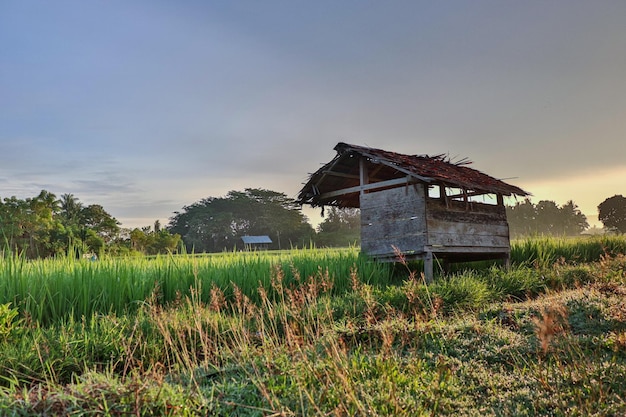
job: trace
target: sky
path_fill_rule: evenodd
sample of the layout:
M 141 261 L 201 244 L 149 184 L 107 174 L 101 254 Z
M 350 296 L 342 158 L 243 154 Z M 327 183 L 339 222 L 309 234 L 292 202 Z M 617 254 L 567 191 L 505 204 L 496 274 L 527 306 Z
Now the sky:
M 533 202 L 549 199 L 561 205 L 573 199 L 592 225 L 598 225 L 597 206 L 608 197 L 626 193 L 626 2 L 621 0 L 463 1 L 343 1 L 57 0 L 0 0 L 0 197 L 34 198 L 42 188 L 58 195 L 72 193 L 84 204 L 100 204 L 125 227 L 149 226 L 157 220 L 166 225 L 175 212 L 206 197 L 224 196 L 228 191 L 262 187 L 295 197 L 310 174 L 335 156 L 334 145 L 343 142 L 410 154 L 448 154 L 451 158 L 472 160 L 472 167 L 531 192 Z M 319 210 L 303 210 L 315 225 L 319 220 Z

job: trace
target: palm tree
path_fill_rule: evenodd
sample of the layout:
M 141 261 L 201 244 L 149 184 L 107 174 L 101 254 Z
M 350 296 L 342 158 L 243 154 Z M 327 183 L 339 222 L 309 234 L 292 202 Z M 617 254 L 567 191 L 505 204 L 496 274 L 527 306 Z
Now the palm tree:
M 60 202 L 57 200 L 56 195 L 45 190 L 42 190 L 39 195 L 29 200 L 31 207 L 36 214 L 51 220 L 53 215 L 59 212 L 60 206 L 59 207 Z
M 83 206 L 79 201 L 72 193 L 67 193 L 62 195 L 60 200 L 62 221 L 65 226 L 77 226 L 79 222 L 80 216 Z

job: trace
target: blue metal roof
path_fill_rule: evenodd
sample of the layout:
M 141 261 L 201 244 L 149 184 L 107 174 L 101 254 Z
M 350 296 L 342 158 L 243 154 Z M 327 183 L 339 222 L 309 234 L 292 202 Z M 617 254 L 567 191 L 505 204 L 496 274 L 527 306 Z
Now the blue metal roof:
M 267 235 L 264 235 L 260 236 L 242 236 L 242 241 L 243 239 L 244 244 L 271 244 L 272 240 Z

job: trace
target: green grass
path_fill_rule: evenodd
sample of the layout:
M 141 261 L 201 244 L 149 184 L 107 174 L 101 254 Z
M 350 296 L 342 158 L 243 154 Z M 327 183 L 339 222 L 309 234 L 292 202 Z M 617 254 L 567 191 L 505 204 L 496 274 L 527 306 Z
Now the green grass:
M 626 253 L 626 239 L 622 236 L 614 235 L 601 236 L 565 237 L 542 237 L 514 240 L 511 244 L 511 261 L 516 264 L 548 267 L 562 259 L 568 262 L 586 263 L 599 261 L 605 255 L 613 256 Z
M 353 251 L 300 251 L 285 253 L 234 254 L 129 260 L 107 260 L 91 263 L 63 260 L 28 263 L 17 260 L 3 266 L 4 275 L 23 280 L 26 288 L 38 273 L 59 279 L 70 276 L 69 284 L 107 278 L 113 270 L 131 285 L 161 277 L 157 285 L 138 286 L 130 308 L 119 301 L 119 312 L 110 307 L 79 316 L 71 308 L 53 320 L 38 320 L 13 298 L 0 303 L 0 415 L 252 415 L 383 415 L 393 416 L 448 415 L 486 416 L 529 415 L 625 415 L 626 390 L 626 256 L 614 247 L 582 262 L 582 249 L 563 250 L 566 242 L 544 240 L 523 246 L 544 253 L 559 253 L 554 262 L 516 262 L 509 272 L 494 266 L 462 270 L 427 285 L 416 271 L 373 264 Z M 107 284 L 92 282 L 85 288 L 59 293 L 104 292 Z M 163 279 L 180 275 L 189 287 L 184 290 Z M 233 279 L 227 270 L 229 264 L 247 279 Z M 108 302 L 126 290 L 115 285 Z M 256 278 L 252 283 L 246 278 L 266 268 Z M 32 307 L 38 302 L 31 291 Z
M 192 288 L 200 288 L 204 291 L 202 297 L 208 300 L 210 287 L 217 286 L 225 291 L 227 297 L 232 297 L 232 283 L 251 298 L 257 297 L 256 289 L 260 285 L 271 291 L 271 272 L 274 265 L 280 265 L 288 282 L 317 273 L 320 267 L 333 276 L 348 276 L 351 268 L 358 268 L 365 280 L 377 285 L 388 284 L 393 277 L 390 265 L 379 264 L 359 255 L 358 249 L 346 249 L 326 250 L 315 249 L 272 252 L 228 253 L 201 256 L 195 255 L 161 256 L 149 258 L 110 258 L 97 261 L 67 259 L 48 259 L 31 261 L 17 257 L 0 258 L 0 304 L 9 303 L 18 308 L 23 315 L 40 324 L 47 325 L 65 320 L 71 316 L 76 320 L 96 314 L 115 314 L 120 315 L 133 312 L 144 300 L 155 294 L 163 305 L 189 294 Z M 346 281 L 337 280 L 334 290 L 339 294 L 346 290 Z

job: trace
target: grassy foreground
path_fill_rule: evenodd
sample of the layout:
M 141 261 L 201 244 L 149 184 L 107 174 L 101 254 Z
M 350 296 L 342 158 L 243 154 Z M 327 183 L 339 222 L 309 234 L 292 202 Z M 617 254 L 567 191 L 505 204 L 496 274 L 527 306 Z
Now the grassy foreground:
M 52 320 L 35 320 L 24 307 L 41 301 L 6 303 L 0 308 L 0 415 L 99 415 L 103 416 L 156 415 L 321 415 L 626 415 L 626 258 L 617 238 L 614 249 L 604 251 L 592 259 L 582 259 L 580 249 L 565 250 L 549 261 L 546 254 L 555 253 L 547 241 L 536 243 L 535 253 L 543 254 L 504 271 L 496 267 L 466 271 L 438 279 L 427 287 L 409 264 L 385 280 L 374 278 L 370 263 L 350 257 L 343 267 L 325 268 L 323 259 L 305 273 L 288 257 L 266 264 L 267 279 L 259 279 L 253 284 L 202 280 L 197 266 L 188 290 L 175 293 L 171 300 L 165 300 L 161 285 L 153 285 L 148 294 L 130 308 L 82 315 L 64 314 Z M 83 268 L 105 268 L 101 265 L 88 264 Z

